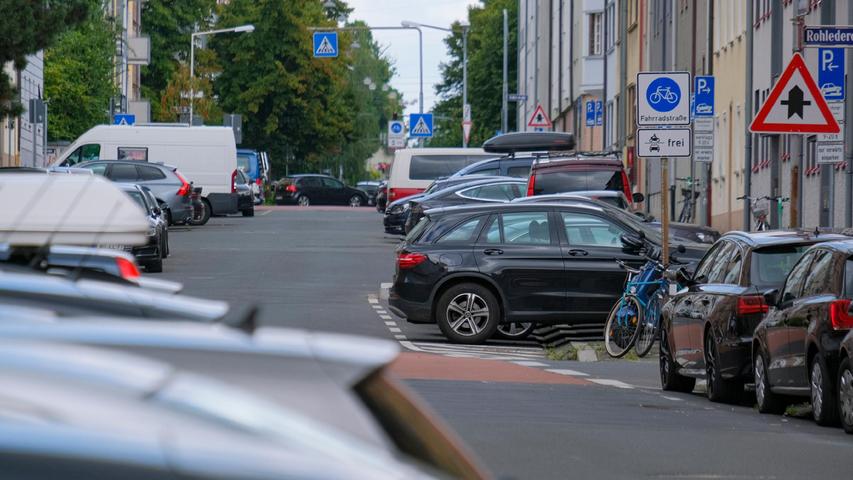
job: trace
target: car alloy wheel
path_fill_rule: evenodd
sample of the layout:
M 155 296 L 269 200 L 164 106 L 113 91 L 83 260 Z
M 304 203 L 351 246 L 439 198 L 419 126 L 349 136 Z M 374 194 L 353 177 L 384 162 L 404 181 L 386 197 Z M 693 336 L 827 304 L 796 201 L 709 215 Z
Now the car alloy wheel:
M 511 340 L 520 340 L 528 337 L 536 327 L 536 323 L 524 323 L 515 322 L 511 323 L 503 323 L 498 325 L 495 337 Z
M 821 425 L 831 425 L 835 422 L 836 416 L 833 392 L 825 366 L 825 362 L 821 354 L 816 354 L 812 361 L 810 372 L 810 395 L 814 420 Z
M 706 392 L 708 399 L 714 402 L 731 402 L 737 399 L 739 393 L 743 391 L 743 385 L 735 380 L 727 380 L 722 377 L 719 370 L 719 356 L 716 343 L 710 332 L 706 332 L 704 357 L 706 370 Z
M 845 358 L 841 363 L 839 368 L 838 393 L 838 403 L 841 423 L 844 430 L 848 433 L 853 433 L 853 373 L 849 359 Z
M 298 200 L 297 202 L 299 206 L 304 207 L 310 206 L 310 198 L 305 195 L 301 195 Z
M 471 293 L 462 293 L 453 298 L 450 302 L 445 312 L 450 328 L 456 333 L 462 336 L 473 336 L 479 334 L 485 327 L 489 320 L 489 309 L 485 300 L 477 294 Z
M 349 200 L 349 206 L 352 207 L 361 207 L 362 205 L 362 201 L 361 197 L 357 195 L 353 195 Z
M 665 327 L 662 326 L 660 333 L 659 358 L 659 370 L 662 390 L 686 393 L 692 392 L 695 386 L 695 378 L 687 377 L 681 375 L 677 372 L 675 363 L 670 352 L 670 346 L 667 339 L 668 335 Z
M 760 413 L 774 413 L 778 414 L 783 412 L 786 404 L 780 396 L 771 391 L 768 376 L 766 365 L 762 353 L 756 352 L 754 355 L 753 373 L 757 406 Z

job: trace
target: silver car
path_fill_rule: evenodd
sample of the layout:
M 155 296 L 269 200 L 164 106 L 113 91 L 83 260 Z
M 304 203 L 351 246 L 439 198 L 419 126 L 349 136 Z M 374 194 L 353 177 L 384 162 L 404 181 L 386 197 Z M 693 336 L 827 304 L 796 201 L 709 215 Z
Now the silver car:
M 75 167 L 88 169 L 97 174 L 116 182 L 137 184 L 149 188 L 165 213 L 168 224 L 185 223 L 192 217 L 192 206 L 191 201 L 192 187 L 190 182 L 182 176 L 176 167 L 158 163 L 135 161 L 99 160 L 79 164 Z

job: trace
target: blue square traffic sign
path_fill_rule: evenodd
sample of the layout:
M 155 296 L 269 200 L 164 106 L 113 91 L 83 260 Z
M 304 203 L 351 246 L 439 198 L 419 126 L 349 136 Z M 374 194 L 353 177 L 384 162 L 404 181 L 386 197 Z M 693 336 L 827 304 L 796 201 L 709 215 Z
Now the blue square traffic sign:
M 587 127 L 591 127 L 595 125 L 595 101 L 587 101 L 585 105 L 586 109 L 585 124 Z
M 595 102 L 595 126 L 603 126 L 603 101 L 600 100 Z
M 313 37 L 313 56 L 316 58 L 332 58 L 338 56 L 338 37 L 337 32 L 314 32 Z
M 422 114 L 410 114 L 409 133 L 411 137 L 431 137 L 433 134 L 433 117 L 431 113 L 426 113 Z
M 844 100 L 845 96 L 845 48 L 818 48 L 818 85 L 823 95 L 826 100 Z
M 117 114 L 119 113 L 115 114 L 114 113 L 113 122 L 114 125 L 124 125 L 129 126 L 135 124 L 135 114 Z
M 694 80 L 694 115 L 697 117 L 713 117 L 715 112 L 714 103 L 714 91 L 715 81 L 713 76 L 696 76 Z

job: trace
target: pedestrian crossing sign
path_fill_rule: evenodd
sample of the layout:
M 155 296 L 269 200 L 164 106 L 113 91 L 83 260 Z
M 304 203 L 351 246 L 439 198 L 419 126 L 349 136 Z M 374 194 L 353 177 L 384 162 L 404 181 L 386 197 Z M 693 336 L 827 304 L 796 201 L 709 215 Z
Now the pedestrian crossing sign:
M 427 113 L 423 114 L 410 114 L 410 127 L 409 131 L 411 137 L 431 137 L 433 134 L 433 117 L 431 113 Z
M 316 58 L 333 58 L 338 56 L 338 39 L 337 32 L 314 32 L 313 37 L 313 56 Z

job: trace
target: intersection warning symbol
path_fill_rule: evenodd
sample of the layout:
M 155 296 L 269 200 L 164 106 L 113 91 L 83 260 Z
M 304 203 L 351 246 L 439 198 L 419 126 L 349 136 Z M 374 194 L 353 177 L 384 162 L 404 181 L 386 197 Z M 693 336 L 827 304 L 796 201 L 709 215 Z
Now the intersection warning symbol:
M 426 114 L 410 114 L 410 136 L 415 137 L 432 137 L 433 123 L 432 113 Z

